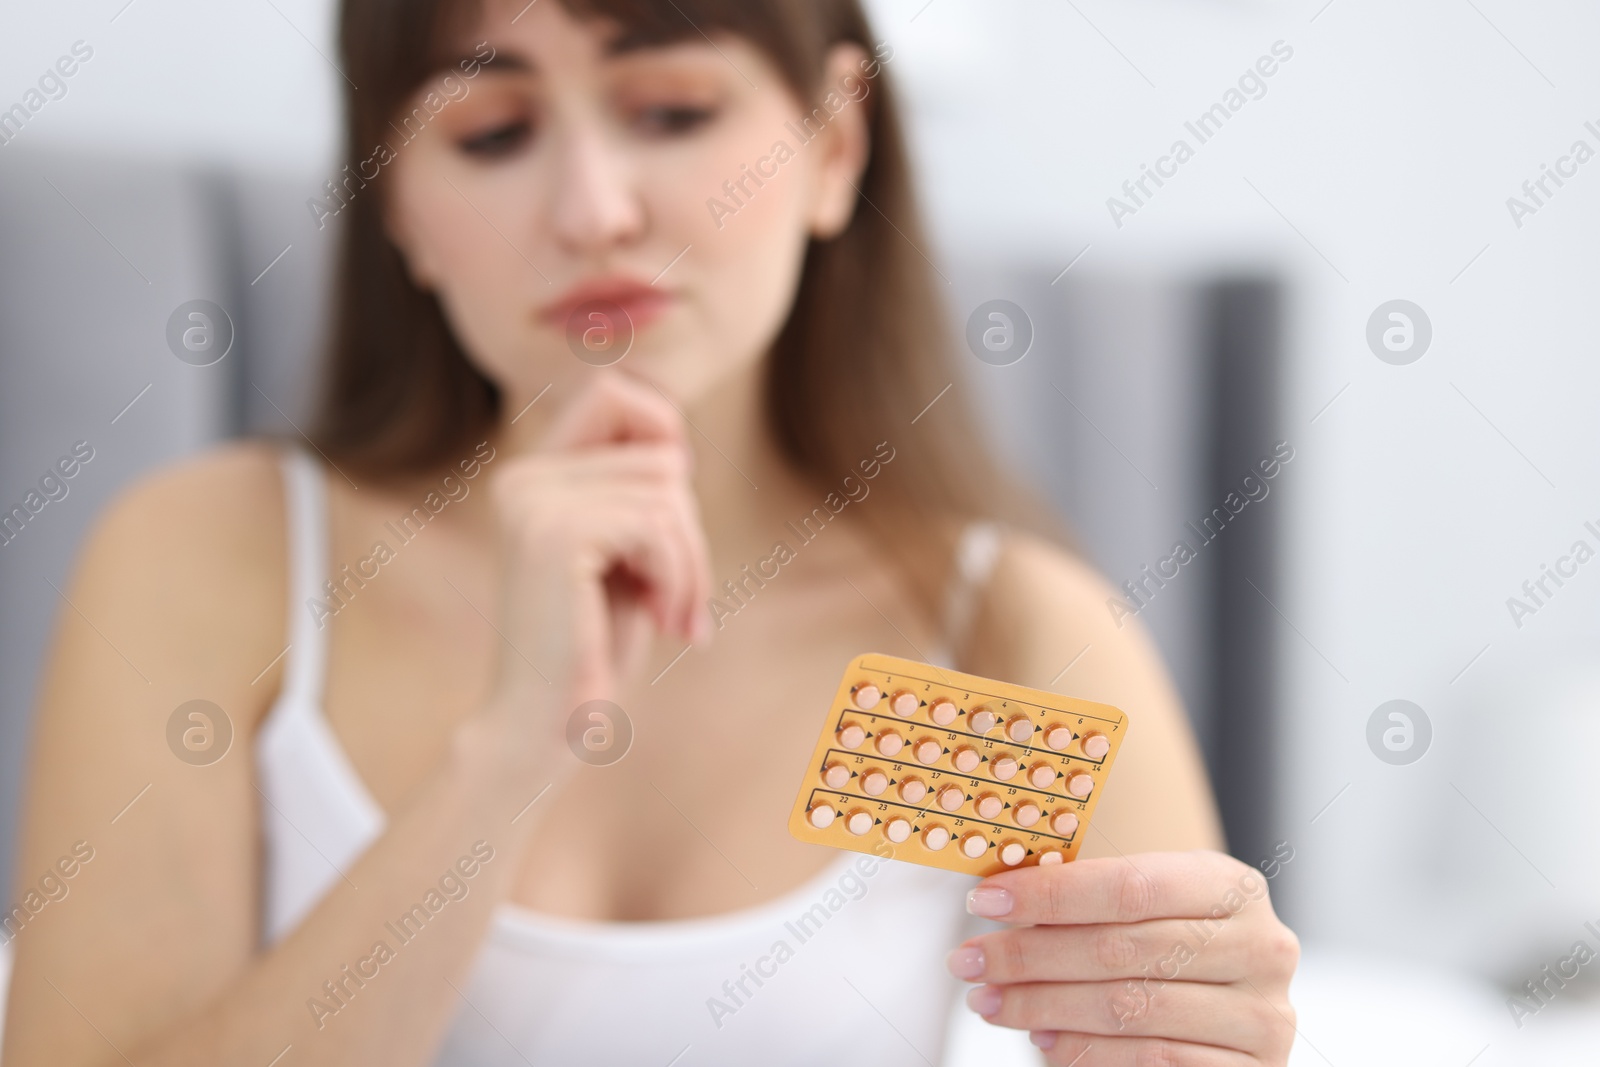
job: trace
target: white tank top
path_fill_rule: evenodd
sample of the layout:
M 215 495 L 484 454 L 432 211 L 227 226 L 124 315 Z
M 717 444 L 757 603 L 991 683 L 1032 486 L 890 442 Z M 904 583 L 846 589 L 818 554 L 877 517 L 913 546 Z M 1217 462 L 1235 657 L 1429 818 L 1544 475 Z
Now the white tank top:
M 1038 1063 L 1025 1032 L 992 1027 L 967 1009 L 943 959 L 964 938 L 998 925 L 966 915 L 963 901 L 971 876 L 841 850 L 816 877 L 773 900 L 727 913 L 681 920 L 626 922 L 587 921 L 547 915 L 506 902 L 497 908 L 435 1063 L 460 1067 L 596 1063 L 686 1067 L 715 1064 L 813 1064 L 843 1061 L 874 1066 Z M 290 933 L 385 828 L 385 814 L 368 792 L 321 711 L 326 639 L 309 609 L 327 573 L 327 515 L 323 468 L 306 450 L 292 447 L 284 452 L 290 559 L 290 621 L 284 685 L 254 738 L 265 844 L 263 937 L 269 944 Z M 965 534 L 948 606 L 947 643 L 963 631 L 998 550 L 997 530 L 975 523 Z

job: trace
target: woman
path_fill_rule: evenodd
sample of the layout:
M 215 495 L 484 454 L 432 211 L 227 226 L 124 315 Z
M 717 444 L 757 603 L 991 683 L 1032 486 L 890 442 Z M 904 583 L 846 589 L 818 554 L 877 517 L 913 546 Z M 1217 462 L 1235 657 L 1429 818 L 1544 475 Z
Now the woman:
M 235 443 L 137 483 L 103 516 L 82 552 L 45 676 L 19 871 L 26 880 L 78 847 L 69 892 L 17 934 L 6 1049 L 9 1067 L 37 1064 L 747 1062 L 934 1062 L 960 978 L 970 1007 L 995 1027 L 1029 1032 L 1049 1063 L 1283 1064 L 1294 1030 L 1286 993 L 1298 950 L 1252 869 L 1226 857 L 1192 738 L 1162 668 L 1138 627 L 1110 624 L 1101 579 L 1028 525 L 980 457 L 946 364 L 886 73 L 893 51 L 873 40 L 853 0 L 607 0 L 486 4 L 346 0 L 341 39 L 350 92 L 349 167 L 309 207 L 343 226 L 344 255 L 324 411 L 311 443 Z M 849 656 L 874 648 L 1117 704 L 1135 723 L 1080 862 L 971 879 L 801 844 L 782 829 L 825 700 Z M 1219 936 L 1185 953 L 1194 921 L 1211 916 Z M 801 541 L 785 525 L 808 515 L 826 527 Z

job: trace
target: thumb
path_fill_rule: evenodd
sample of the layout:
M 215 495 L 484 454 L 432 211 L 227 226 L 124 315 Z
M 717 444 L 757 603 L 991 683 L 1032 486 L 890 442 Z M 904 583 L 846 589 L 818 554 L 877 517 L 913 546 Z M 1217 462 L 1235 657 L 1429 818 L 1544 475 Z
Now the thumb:
M 613 370 L 601 370 L 572 401 L 551 426 L 541 446 L 543 450 L 562 452 L 628 442 L 671 443 L 687 446 L 682 417 L 669 400 L 651 385 Z

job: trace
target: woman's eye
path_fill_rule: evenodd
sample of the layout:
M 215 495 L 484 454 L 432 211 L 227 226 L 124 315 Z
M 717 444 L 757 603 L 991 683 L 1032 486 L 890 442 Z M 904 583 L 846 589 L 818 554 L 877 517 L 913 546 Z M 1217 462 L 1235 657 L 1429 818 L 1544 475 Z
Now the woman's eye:
M 715 117 L 715 109 L 701 106 L 661 106 L 642 109 L 638 114 L 637 123 L 646 133 L 670 135 L 686 133 L 708 122 Z
M 531 125 L 526 121 L 521 120 L 494 127 L 459 141 L 459 147 L 465 154 L 490 159 L 512 154 L 523 146 L 531 137 Z

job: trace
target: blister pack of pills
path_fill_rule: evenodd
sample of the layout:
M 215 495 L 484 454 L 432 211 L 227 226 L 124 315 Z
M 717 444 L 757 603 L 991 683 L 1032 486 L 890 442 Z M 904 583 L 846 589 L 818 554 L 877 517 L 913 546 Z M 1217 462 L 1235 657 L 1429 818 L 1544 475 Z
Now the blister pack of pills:
M 1021 866 L 1075 860 L 1127 727 L 1126 715 L 1117 708 L 883 654 L 867 653 L 852 659 L 835 694 L 789 820 L 791 834 L 803 841 L 881 855 L 886 840 L 896 859 L 982 876 Z

